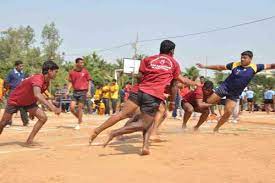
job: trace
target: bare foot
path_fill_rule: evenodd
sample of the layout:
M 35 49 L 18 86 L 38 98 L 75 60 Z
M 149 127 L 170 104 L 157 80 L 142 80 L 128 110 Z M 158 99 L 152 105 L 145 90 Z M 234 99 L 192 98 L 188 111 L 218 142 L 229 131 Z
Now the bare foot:
M 149 155 L 150 153 L 149 149 L 145 148 L 143 148 L 141 152 L 141 156 Z
M 151 141 L 156 142 L 163 142 L 164 140 L 163 141 L 159 135 L 152 135 L 150 138 Z
M 199 128 L 198 127 L 194 127 L 193 129 L 195 133 L 198 133 L 199 132 Z
M 111 132 L 107 140 L 103 145 L 104 148 L 112 141 L 114 137 L 112 132 Z
M 183 123 L 182 125 L 182 129 L 186 129 L 187 127 L 187 125 Z
M 94 140 L 98 135 L 98 132 L 96 132 L 96 129 L 94 129 L 90 132 L 89 145 L 91 145 Z
M 215 134 L 219 134 L 219 129 L 218 128 L 214 128 L 213 133 Z

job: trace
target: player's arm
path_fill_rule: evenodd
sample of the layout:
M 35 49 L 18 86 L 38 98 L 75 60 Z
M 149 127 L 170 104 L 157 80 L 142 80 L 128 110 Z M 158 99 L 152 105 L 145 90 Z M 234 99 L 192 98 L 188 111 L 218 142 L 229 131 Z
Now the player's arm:
M 215 70 L 219 71 L 228 70 L 228 68 L 224 65 L 212 65 L 208 66 L 198 63 L 196 64 L 198 68 L 205 69 Z
M 275 64 L 265 64 L 265 68 L 264 69 L 266 70 L 275 69 Z
M 88 95 L 90 98 L 91 94 L 91 80 L 89 80 L 88 83 Z
M 58 108 L 57 108 L 51 103 L 47 100 L 46 99 L 41 92 L 41 88 L 37 86 L 34 86 L 33 89 L 34 95 L 39 102 L 45 105 L 53 112 L 57 114 L 60 114 L 61 110 Z
M 187 78 L 188 77 L 184 77 L 181 75 L 179 75 L 176 79 L 180 82 L 186 85 L 200 86 L 201 84 Z
M 197 106 L 201 109 L 205 109 L 210 107 L 214 104 L 210 104 L 203 102 L 203 99 L 196 99 Z
M 169 104 L 169 108 L 168 106 L 169 111 L 170 111 L 174 110 L 175 106 L 175 102 L 178 90 L 177 81 L 178 80 L 173 79 L 171 83 L 170 89 L 169 93 L 170 91 L 170 95 L 169 100 L 170 98 Z

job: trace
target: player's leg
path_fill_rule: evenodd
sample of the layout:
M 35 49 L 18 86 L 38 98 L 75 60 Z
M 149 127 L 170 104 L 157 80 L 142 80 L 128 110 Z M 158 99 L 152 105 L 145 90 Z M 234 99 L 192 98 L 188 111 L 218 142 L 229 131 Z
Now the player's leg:
M 77 102 L 74 100 L 72 100 L 70 104 L 70 110 L 73 115 L 77 118 L 78 118 L 78 114 L 75 109 L 76 107 Z
M 161 139 L 157 132 L 158 132 L 158 130 L 161 124 L 164 120 L 165 118 L 166 108 L 164 103 L 162 101 L 161 105 L 160 105 L 155 117 L 152 129 L 150 140 L 157 141 L 161 141 Z
M 196 112 L 200 112 L 201 114 L 201 115 L 198 122 L 194 128 L 195 131 L 197 131 L 202 124 L 206 121 L 210 113 L 209 109 L 202 109 L 196 108 L 195 110 Z
M 187 128 L 187 123 L 190 118 L 191 117 L 193 112 L 194 112 L 194 108 L 193 107 L 190 103 L 186 102 L 184 102 L 183 101 L 182 106 L 184 110 L 184 114 L 183 119 L 182 128 L 185 129 Z
M 47 117 L 45 113 L 42 109 L 37 106 L 34 105 L 34 106 L 28 109 L 28 113 L 29 112 L 31 116 L 35 116 L 38 120 L 35 124 L 26 142 L 26 144 L 30 144 L 32 143 L 34 138 L 41 128 L 46 122 L 47 121 Z
M 0 134 L 1 134 L 3 130 L 8 123 L 11 119 L 12 117 L 12 113 L 8 113 L 5 109 L 5 111 L 1 119 L 0 124 Z
M 111 131 L 111 133 L 109 135 L 107 140 L 103 145 L 105 148 L 113 139 L 114 138 L 118 136 L 122 136 L 121 135 L 133 133 L 139 131 L 143 131 L 144 127 L 144 125 L 141 119 L 140 119 L 136 122 L 128 123 L 127 126 L 125 126 L 121 128 Z
M 90 134 L 90 141 L 89 139 L 90 145 L 92 142 L 97 136 L 99 134 L 106 129 L 112 126 L 118 122 L 129 117 L 138 109 L 138 105 L 134 102 L 129 99 L 125 102 L 124 106 L 120 112 L 115 114 L 110 117 L 103 123 L 98 127 L 92 130 Z
M 220 119 L 219 119 L 218 123 L 214 129 L 214 132 L 218 132 L 219 128 L 227 121 L 228 121 L 228 120 L 231 115 L 236 104 L 236 101 L 230 99 L 226 99 L 226 103 L 224 111 L 224 113 Z

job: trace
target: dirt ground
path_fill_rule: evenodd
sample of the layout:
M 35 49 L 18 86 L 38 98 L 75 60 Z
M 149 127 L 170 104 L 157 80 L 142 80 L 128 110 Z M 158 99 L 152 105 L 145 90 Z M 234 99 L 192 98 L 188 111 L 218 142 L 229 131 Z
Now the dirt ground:
M 78 132 L 73 129 L 76 119 L 70 114 L 63 114 L 57 117 L 49 112 L 49 120 L 36 138 L 37 146 L 33 148 L 27 148 L 22 146 L 32 128 L 34 120 L 29 127 L 22 127 L 19 119 L 15 118 L 13 127 L 6 129 L 0 137 L 0 183 L 57 183 L 61 182 L 76 183 L 97 182 L 102 183 L 146 182 L 171 183 L 193 182 L 244 183 L 267 183 L 275 182 L 275 114 L 268 115 L 264 113 L 242 114 L 240 124 L 232 124 L 228 123 L 221 128 L 221 133 L 217 135 L 211 134 L 215 123 L 205 123 L 199 133 L 193 133 L 192 128 L 196 121 L 196 116 L 189 122 L 187 131 L 181 130 L 181 119 L 167 119 L 160 132 L 167 141 L 160 143 L 152 143 L 150 156 L 140 156 L 141 134 L 137 133 L 126 136 L 130 137 L 124 141 L 115 141 L 104 149 L 99 145 L 105 140 L 109 130 L 100 135 L 92 146 L 88 147 L 88 134 L 89 130 L 103 122 L 107 117 L 93 115 L 85 116 L 82 128 Z M 121 122 L 113 128 L 121 126 L 125 122 Z

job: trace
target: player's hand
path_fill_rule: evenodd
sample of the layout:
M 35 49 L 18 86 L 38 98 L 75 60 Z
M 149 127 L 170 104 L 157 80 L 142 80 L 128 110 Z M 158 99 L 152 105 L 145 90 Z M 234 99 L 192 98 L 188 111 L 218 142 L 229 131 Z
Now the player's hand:
M 56 115 L 59 115 L 61 113 L 61 109 L 56 107 L 55 107 L 53 111 Z
M 175 108 L 175 102 L 170 102 L 169 105 L 168 109 L 170 110 L 168 111 L 173 111 Z
M 197 67 L 202 69 L 205 68 L 205 65 L 198 63 L 196 65 Z

